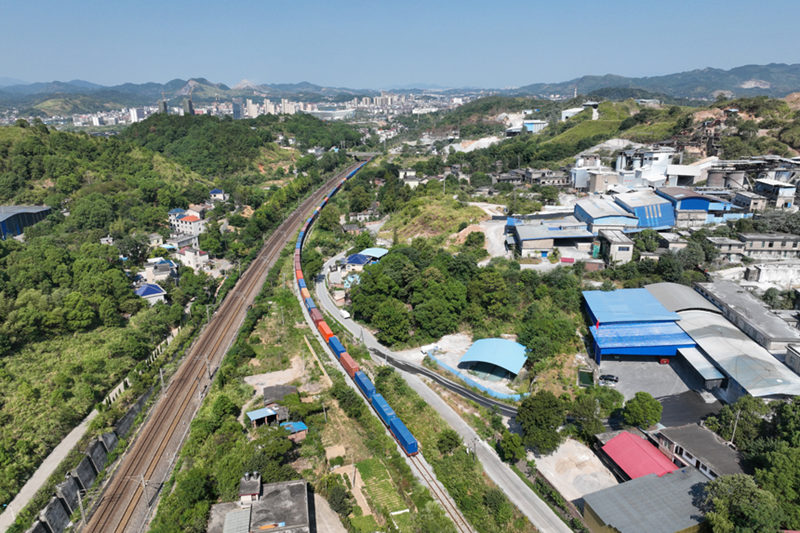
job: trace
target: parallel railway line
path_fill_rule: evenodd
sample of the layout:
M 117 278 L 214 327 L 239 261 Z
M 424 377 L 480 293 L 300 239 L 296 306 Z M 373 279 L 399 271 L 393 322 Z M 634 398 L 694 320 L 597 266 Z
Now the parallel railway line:
M 328 190 L 358 165 L 353 165 L 327 182 L 303 202 L 268 238 L 260 252 L 225 299 L 191 348 L 129 450 L 112 476 L 84 531 L 103 533 L 112 532 L 137 531 L 148 521 L 151 499 L 145 502 L 145 481 L 160 472 L 166 479 L 168 466 L 167 450 L 181 422 L 188 424 L 201 401 L 202 390 L 196 395 L 201 386 L 207 388 L 210 382 L 206 367 L 206 360 L 211 368 L 216 369 L 235 337 L 248 309 L 263 284 L 269 270 L 277 259 L 283 247 L 302 222 L 306 213 L 320 202 Z M 178 436 L 178 442 L 173 442 L 172 448 L 179 450 L 183 436 Z

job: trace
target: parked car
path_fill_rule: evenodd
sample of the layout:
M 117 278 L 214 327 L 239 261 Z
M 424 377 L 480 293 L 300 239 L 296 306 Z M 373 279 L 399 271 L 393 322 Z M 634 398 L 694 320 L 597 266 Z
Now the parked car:
M 599 375 L 599 380 L 608 382 L 617 383 L 619 382 L 619 377 L 614 375 L 609 374 Z

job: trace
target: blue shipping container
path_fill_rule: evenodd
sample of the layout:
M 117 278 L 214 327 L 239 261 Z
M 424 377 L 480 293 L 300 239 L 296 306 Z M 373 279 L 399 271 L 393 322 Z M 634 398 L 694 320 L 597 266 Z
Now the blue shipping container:
M 307 288 L 307 286 L 304 279 L 299 279 L 298 282 L 299 288 Z
M 375 387 L 368 377 L 363 371 L 359 370 L 354 375 L 354 380 L 356 384 L 368 400 L 371 401 L 372 396 L 374 395 L 376 391 Z
M 386 401 L 381 394 L 377 393 L 372 396 L 372 404 L 379 416 L 388 427 L 392 419 L 396 417 L 396 414 Z
M 329 340 L 328 343 L 331 349 L 334 353 L 338 359 L 346 350 L 342 343 L 340 341 L 337 336 L 333 335 Z
M 407 454 L 412 455 L 418 452 L 418 444 L 415 438 L 402 422 L 400 418 L 396 417 L 390 421 L 389 426 L 390 430 Z
M 305 304 L 307 308 L 308 309 L 312 309 L 316 308 L 316 306 L 312 298 L 308 297 L 310 298 L 305 298 Z

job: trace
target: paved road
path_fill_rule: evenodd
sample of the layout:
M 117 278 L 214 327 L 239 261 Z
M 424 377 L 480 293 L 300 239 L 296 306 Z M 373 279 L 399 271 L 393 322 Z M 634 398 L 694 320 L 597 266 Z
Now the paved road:
M 0 531 L 5 532 L 13 523 L 18 513 L 26 506 L 70 452 L 77 444 L 86 432 L 91 421 L 98 414 L 96 410 L 92 410 L 89 415 L 64 438 L 53 450 L 41 464 L 20 490 L 4 512 L 0 516 Z
M 487 474 L 504 492 L 518 509 L 541 531 L 571 533 L 570 528 L 504 463 L 490 446 L 480 439 L 476 432 L 445 402 L 419 378 L 406 372 L 399 372 L 412 388 L 435 409 L 450 426 L 460 434 L 466 444 L 475 450 Z M 391 351 L 379 343 L 368 329 L 363 328 L 352 320 L 343 318 L 331 298 L 324 281 L 319 277 L 316 287 L 316 305 L 323 307 L 327 313 L 348 329 L 353 336 L 362 340 L 368 348 L 379 349 L 393 355 Z M 329 263 L 324 266 L 326 272 Z

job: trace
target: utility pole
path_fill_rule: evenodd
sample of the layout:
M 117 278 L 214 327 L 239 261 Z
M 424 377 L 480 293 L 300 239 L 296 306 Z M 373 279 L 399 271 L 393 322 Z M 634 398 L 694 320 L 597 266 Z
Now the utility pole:
M 734 422 L 730 443 L 733 444 L 734 439 L 741 411 L 741 408 L 737 410 L 737 414 Z
M 160 366 L 159 371 L 161 387 L 162 391 L 164 390 L 163 367 L 162 369 Z

